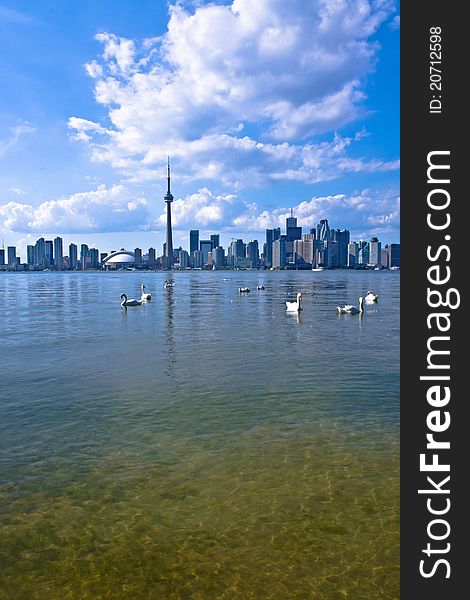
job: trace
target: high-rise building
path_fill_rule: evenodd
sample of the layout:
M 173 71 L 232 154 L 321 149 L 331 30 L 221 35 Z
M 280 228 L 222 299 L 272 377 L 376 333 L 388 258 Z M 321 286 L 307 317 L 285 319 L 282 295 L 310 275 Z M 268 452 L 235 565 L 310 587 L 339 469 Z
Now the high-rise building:
M 44 238 L 40 238 L 36 241 L 35 248 L 35 265 L 37 265 L 40 267 L 44 268 L 45 264 L 45 242 Z
M 178 260 L 180 269 L 186 269 L 189 265 L 189 255 L 187 251 L 181 248 L 177 251 L 178 255 Z
M 142 249 L 137 247 L 134 250 L 134 258 L 135 266 L 137 267 L 141 267 L 142 265 Z
M 384 268 L 388 268 L 388 248 L 386 247 L 381 249 L 381 266 Z
M 17 262 L 16 251 L 16 246 L 8 246 L 7 249 L 7 262 L 9 267 L 16 267 Z
M 389 268 L 396 267 L 400 267 L 400 244 L 392 243 L 393 244 L 388 244 L 388 248 L 387 248 L 389 256 L 388 260 L 388 264 Z
M 3 247 L 1 250 L 0 248 L 0 266 L 5 266 L 5 251 Z
M 46 240 L 45 243 L 45 266 L 48 268 L 54 265 L 53 254 L 53 241 L 51 240 Z
M 287 259 L 286 246 L 287 240 L 285 235 L 281 235 L 279 239 L 275 240 L 273 243 L 273 267 L 276 268 L 285 267 L 287 263 Z
M 244 243 L 242 239 L 238 239 L 231 242 L 231 255 L 233 260 L 237 259 L 238 258 L 245 258 L 246 256 L 246 248 Z
M 90 268 L 95 269 L 99 268 L 100 264 L 99 259 L 99 250 L 95 248 L 90 248 L 88 253 L 89 259 L 89 266 Z
M 80 253 L 80 257 L 81 269 L 83 270 L 89 267 L 89 249 L 88 245 L 84 244 L 81 244 Z
M 334 229 L 330 231 L 330 239 L 338 243 L 337 262 L 335 266 L 342 267 L 346 267 L 348 264 L 348 245 L 350 241 L 350 234 L 349 230 L 343 229 Z
M 366 241 L 360 240 L 358 244 L 358 262 L 357 260 L 358 265 L 360 265 L 364 267 L 368 265 L 369 263 L 369 245 Z
M 203 253 L 201 250 L 197 250 L 193 252 L 192 259 L 192 263 L 194 268 L 201 268 L 204 264 L 204 258 Z
M 155 248 L 151 247 L 148 251 L 149 263 L 149 269 L 150 269 L 154 270 L 156 267 L 156 252 Z
M 301 240 L 294 240 L 294 261 L 296 265 L 301 266 L 308 266 L 313 264 L 314 256 L 314 244 L 315 238 L 314 234 L 308 233 L 310 234 L 303 234 Z
M 379 266 L 381 263 L 381 243 L 377 237 L 371 237 L 369 244 L 369 265 L 374 266 Z
M 316 230 L 316 239 L 323 241 L 328 241 L 330 238 L 330 230 L 327 219 L 322 219 L 318 225 L 317 223 Z
M 209 236 L 211 237 L 210 238 L 213 243 L 213 248 L 220 246 L 220 234 L 213 234 Z
M 259 264 L 259 245 L 257 240 L 253 240 L 248 242 L 246 250 L 246 256 L 249 260 L 250 266 L 253 268 L 258 268 Z
M 191 257 L 195 251 L 200 249 L 199 248 L 199 230 L 190 230 L 189 237 L 189 251 Z
M 218 246 L 212 250 L 212 258 L 213 266 L 216 268 L 223 268 L 225 263 L 225 257 L 224 248 L 220 246 Z
M 100 255 L 100 263 L 102 266 L 103 262 L 108 255 L 108 253 L 106 252 L 101 252 Z
M 270 268 L 272 265 L 272 245 L 274 241 L 274 229 L 266 229 L 266 241 L 264 245 L 264 261 L 265 267 Z
M 210 240 L 200 240 L 200 249 L 203 254 L 203 263 L 204 265 L 208 264 L 208 256 L 209 252 L 211 252 L 213 248 L 213 242 Z
M 72 243 L 70 244 L 69 245 L 69 268 L 73 270 L 77 269 L 78 257 L 78 248 L 76 244 Z
M 34 266 L 35 264 L 35 247 L 32 245 L 27 245 L 27 262 L 28 266 Z
M 170 163 L 168 157 L 167 174 L 167 190 L 166 194 L 164 198 L 166 205 L 167 214 L 166 235 L 165 258 L 165 269 L 172 269 L 174 264 L 173 243 L 172 233 L 171 210 L 171 204 L 173 200 L 173 196 L 170 189 Z
M 347 266 L 351 268 L 352 268 L 356 267 L 358 258 L 358 247 L 356 242 L 350 242 L 348 245 L 348 259 Z
M 56 237 L 54 240 L 54 265 L 57 270 L 61 270 L 63 267 L 63 241 L 61 237 Z

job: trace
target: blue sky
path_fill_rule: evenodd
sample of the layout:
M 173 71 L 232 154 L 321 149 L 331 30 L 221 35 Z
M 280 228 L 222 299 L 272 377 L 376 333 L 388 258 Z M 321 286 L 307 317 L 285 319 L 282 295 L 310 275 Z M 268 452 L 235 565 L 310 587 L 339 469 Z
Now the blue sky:
M 384 242 L 399 241 L 399 20 L 397 3 L 389 0 L 236 0 L 224 2 L 196 2 L 53 0 L 0 0 L 0 232 L 6 244 L 17 244 L 23 258 L 25 246 L 40 237 L 64 236 L 65 242 L 85 242 L 106 251 L 122 247 L 161 248 L 164 236 L 165 157 L 171 155 L 175 245 L 188 246 L 188 229 L 199 228 L 203 236 L 219 232 L 224 246 L 233 236 L 263 241 L 265 227 L 282 226 L 291 207 L 306 231 L 321 218 L 328 218 L 331 226 L 351 229 L 353 240 L 377 235 Z

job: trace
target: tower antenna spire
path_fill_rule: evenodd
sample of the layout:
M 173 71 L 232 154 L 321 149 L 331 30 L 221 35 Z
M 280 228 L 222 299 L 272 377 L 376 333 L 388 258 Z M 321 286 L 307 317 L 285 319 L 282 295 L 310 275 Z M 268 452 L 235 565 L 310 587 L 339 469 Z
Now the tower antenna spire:
M 170 172 L 170 158 L 168 155 L 167 160 L 167 181 L 168 183 L 167 192 L 170 193 L 170 177 L 171 179 Z

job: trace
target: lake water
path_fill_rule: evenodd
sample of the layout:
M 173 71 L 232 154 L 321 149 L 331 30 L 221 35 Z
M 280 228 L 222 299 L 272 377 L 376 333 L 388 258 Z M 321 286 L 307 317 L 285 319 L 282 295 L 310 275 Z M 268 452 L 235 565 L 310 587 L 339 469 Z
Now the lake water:
M 262 272 L 187 272 L 170 274 L 147 272 L 93 273 L 0 273 L 1 321 L 0 464 L 0 598 L 9 600 L 164 599 L 380 599 L 399 598 L 399 273 L 386 271 Z M 336 315 L 337 304 L 354 303 L 370 289 L 379 294 L 379 303 L 365 306 L 364 316 Z M 151 303 L 122 310 L 119 294 L 140 298 L 141 282 L 153 294 Z M 284 302 L 301 291 L 304 297 L 301 315 L 286 313 Z M 170 291 L 162 289 L 167 276 L 176 283 Z M 237 293 L 240 286 L 252 288 L 248 295 Z

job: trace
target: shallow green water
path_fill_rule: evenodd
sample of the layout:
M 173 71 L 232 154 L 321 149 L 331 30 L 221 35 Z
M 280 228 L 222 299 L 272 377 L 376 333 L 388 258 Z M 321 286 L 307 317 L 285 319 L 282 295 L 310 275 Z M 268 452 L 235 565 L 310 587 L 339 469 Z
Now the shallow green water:
M 1 599 L 100 599 L 322 598 L 382 599 L 399 597 L 398 328 L 399 275 L 379 272 L 267 273 L 176 273 L 172 292 L 162 290 L 163 274 L 119 273 L 115 274 L 6 274 L 0 277 L 7 313 L 1 324 L 3 389 L 0 407 L 0 536 Z M 353 301 L 370 288 L 380 294 L 379 304 L 366 307 L 365 317 L 335 316 L 336 304 Z M 119 305 L 120 290 L 136 296 L 141 282 L 154 293 L 152 303 L 123 312 Z M 300 290 L 305 298 L 301 318 L 286 314 L 283 302 Z M 241 284 L 253 289 L 246 297 L 236 294 Z M 256 291 L 256 283 L 264 283 L 266 291 Z

